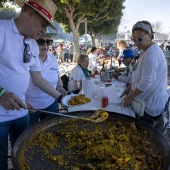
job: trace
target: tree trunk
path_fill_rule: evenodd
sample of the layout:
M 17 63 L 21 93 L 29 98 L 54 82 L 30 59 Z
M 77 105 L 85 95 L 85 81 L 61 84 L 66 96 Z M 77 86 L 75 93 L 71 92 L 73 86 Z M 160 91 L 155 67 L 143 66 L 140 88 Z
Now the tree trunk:
M 89 34 L 91 38 L 92 46 L 95 46 L 95 37 L 91 34 Z
M 79 44 L 78 39 L 78 31 L 81 21 L 84 16 L 82 16 L 78 19 L 77 23 L 74 23 L 71 15 L 69 18 L 70 27 L 72 31 L 73 35 L 74 47 L 74 51 L 73 62 L 77 62 L 77 60 L 80 54 Z
M 80 54 L 79 44 L 78 39 L 78 33 L 75 29 L 73 32 L 74 49 L 74 53 L 73 60 L 75 62 L 77 62 L 77 60 Z
M 101 46 L 101 42 L 102 38 L 98 38 L 98 41 Z
M 95 37 L 94 36 L 90 37 L 93 39 L 91 39 L 92 41 L 92 45 L 95 46 L 96 46 L 95 41 Z

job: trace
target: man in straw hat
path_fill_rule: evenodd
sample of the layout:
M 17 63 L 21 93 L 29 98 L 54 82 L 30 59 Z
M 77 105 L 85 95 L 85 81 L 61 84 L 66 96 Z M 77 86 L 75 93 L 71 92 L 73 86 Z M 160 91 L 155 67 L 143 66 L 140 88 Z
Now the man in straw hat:
M 34 39 L 38 39 L 42 34 L 46 33 L 47 26 L 54 28 L 52 24 L 52 19 L 56 11 L 56 7 L 52 0 L 31 0 L 29 1 L 15 0 L 16 4 L 23 8 L 22 9 L 20 15 L 16 19 L 6 20 L 0 20 L 0 30 L 1 34 L 0 39 L 0 157 L 4 157 L 8 155 L 8 134 L 13 148 L 15 142 L 18 137 L 28 126 L 28 113 L 27 106 L 25 100 L 25 94 L 29 84 L 30 76 L 31 75 L 34 84 L 47 93 L 58 100 L 58 102 L 61 102 L 62 95 L 47 81 L 41 76 L 41 69 L 39 59 L 39 51 L 37 43 Z M 7 170 L 7 158 L 0 158 L 0 169 Z

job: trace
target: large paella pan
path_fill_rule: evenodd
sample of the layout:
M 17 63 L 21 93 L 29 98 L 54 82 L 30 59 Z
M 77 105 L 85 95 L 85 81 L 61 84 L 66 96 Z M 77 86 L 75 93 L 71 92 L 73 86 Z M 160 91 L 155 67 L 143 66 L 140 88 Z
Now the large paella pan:
M 62 170 L 67 169 L 80 170 L 103 170 L 111 169 L 134 170 L 154 169 L 166 170 L 170 170 L 170 146 L 163 134 L 151 126 L 140 120 L 117 113 L 109 112 L 109 118 L 103 122 L 95 124 L 91 122 L 83 120 L 75 120 L 58 116 L 51 117 L 34 125 L 25 131 L 18 139 L 13 149 L 12 158 L 14 169 L 19 170 Z M 93 111 L 80 111 L 69 114 L 79 116 L 88 117 L 94 113 Z

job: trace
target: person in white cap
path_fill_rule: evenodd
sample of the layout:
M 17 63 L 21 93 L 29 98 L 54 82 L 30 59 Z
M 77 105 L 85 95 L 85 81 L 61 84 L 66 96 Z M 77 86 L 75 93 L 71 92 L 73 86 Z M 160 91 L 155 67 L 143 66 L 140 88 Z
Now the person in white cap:
M 49 46 L 52 45 L 52 41 L 53 42 L 52 38 L 58 34 L 52 33 L 48 33 L 41 35 L 41 36 L 37 41 L 37 45 L 38 43 L 40 53 L 39 56 L 40 63 L 41 67 L 41 71 L 43 78 L 47 80 L 54 88 L 58 90 L 61 94 L 66 95 L 66 91 L 63 87 L 62 85 L 62 81 L 59 75 L 59 71 L 58 64 L 57 60 L 55 56 L 49 53 L 48 54 Z M 26 93 L 26 97 L 27 107 L 29 104 L 29 108 L 35 109 L 52 112 L 58 112 L 59 108 L 57 100 L 53 97 L 49 95 L 33 84 L 32 78 L 31 77 L 30 82 Z M 40 120 L 53 116 L 53 114 L 41 112 L 42 111 L 31 112 L 30 110 L 29 115 L 29 124 L 30 126 Z
M 37 44 L 34 39 L 38 39 L 42 34 L 46 33 L 47 26 L 49 26 L 55 29 L 55 28 L 52 24 L 52 20 L 57 9 L 56 5 L 54 4 L 52 0 L 32 0 L 28 1 L 20 0 L 15 0 L 16 4 L 22 7 L 20 15 L 16 19 L 6 20 L 0 20 L 0 30 L 1 34 L 0 39 L 0 157 L 5 157 L 0 159 L 0 169 L 7 170 L 7 159 L 5 158 L 8 154 L 8 135 L 13 149 L 16 140 L 23 131 L 28 127 L 29 123 L 28 118 L 29 118 L 27 106 L 25 100 L 25 94 L 29 84 L 30 76 L 31 76 L 34 84 L 42 90 L 58 100 L 58 102 L 61 102 L 62 94 L 57 91 L 50 83 L 41 76 L 41 68 L 39 60 L 39 49 Z

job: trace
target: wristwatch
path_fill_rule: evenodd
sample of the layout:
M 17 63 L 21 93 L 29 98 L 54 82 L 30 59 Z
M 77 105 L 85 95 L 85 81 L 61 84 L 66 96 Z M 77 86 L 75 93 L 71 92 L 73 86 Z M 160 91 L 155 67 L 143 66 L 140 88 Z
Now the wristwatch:
M 60 104 L 63 97 L 63 95 L 60 95 L 57 100 L 58 104 L 59 102 Z

